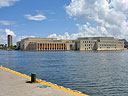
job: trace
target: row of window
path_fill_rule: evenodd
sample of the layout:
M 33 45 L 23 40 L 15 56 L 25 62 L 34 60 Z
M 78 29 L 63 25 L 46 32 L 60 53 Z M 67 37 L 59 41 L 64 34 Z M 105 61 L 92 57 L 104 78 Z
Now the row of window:
M 105 47 L 109 49 L 112 47 Z M 101 46 L 100 49 L 102 48 Z M 116 48 L 115 46 L 114 48 Z
M 93 44 L 85 44 L 85 46 L 93 46 Z
M 91 49 L 92 51 L 92 47 L 87 47 L 89 48 L 85 48 L 85 50 L 90 50 Z
M 95 43 L 95 41 L 83 41 L 83 43 Z
M 56 44 L 52 43 L 40 43 L 37 45 L 43 46 L 41 45 L 46 46 L 65 46 L 65 44 L 58 44 L 54 43 Z
M 100 46 L 116 46 L 116 44 L 100 44 Z
M 38 48 L 41 50 L 56 50 L 60 49 L 61 50 L 65 50 L 67 48 L 55 48 L 57 49 L 53 48 Z

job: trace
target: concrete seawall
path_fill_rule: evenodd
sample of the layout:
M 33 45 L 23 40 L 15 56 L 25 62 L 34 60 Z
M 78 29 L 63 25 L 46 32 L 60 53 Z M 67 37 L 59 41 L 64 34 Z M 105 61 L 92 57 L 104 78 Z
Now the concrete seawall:
M 0 67 L 0 96 L 88 96 L 88 95 L 80 93 L 79 92 L 64 88 L 65 87 L 56 86 L 58 85 L 53 84 L 40 80 L 37 79 L 37 82 L 39 83 L 27 83 L 25 82 L 30 81 L 30 77 L 28 76 L 14 71 L 1 66 Z

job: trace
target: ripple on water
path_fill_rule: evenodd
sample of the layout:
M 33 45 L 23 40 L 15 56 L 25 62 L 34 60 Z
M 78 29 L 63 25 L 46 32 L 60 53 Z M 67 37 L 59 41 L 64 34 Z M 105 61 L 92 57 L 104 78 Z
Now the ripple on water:
M 47 81 L 50 82 L 63 86 L 67 88 L 70 88 L 74 90 L 78 90 L 84 93 L 88 94 L 92 96 L 128 96 L 128 58 L 128 51 L 127 50 L 123 51 L 106 51 L 78 52 L 33 52 L 13 51 L 0 51 L 0 65 L 2 65 L 9 68 L 14 70 L 25 74 L 30 75 L 31 71 L 37 73 L 37 77 Z

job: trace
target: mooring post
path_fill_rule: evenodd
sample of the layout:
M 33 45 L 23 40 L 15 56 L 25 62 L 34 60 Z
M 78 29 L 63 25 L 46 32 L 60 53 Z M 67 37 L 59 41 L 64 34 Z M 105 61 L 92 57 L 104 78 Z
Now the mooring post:
M 31 83 L 36 82 L 36 73 L 31 73 Z

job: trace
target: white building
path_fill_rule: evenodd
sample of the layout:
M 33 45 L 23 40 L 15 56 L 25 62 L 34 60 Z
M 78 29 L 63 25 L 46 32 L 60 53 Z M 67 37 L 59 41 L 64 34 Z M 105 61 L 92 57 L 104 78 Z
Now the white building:
M 60 51 L 59 50 L 63 51 L 78 50 L 123 50 L 124 48 L 124 41 L 122 41 L 118 39 L 116 39 L 112 37 L 86 37 L 82 38 L 78 38 L 77 40 L 58 40 L 55 38 L 27 38 L 23 39 L 19 42 L 17 42 L 17 45 L 18 49 L 22 50 L 35 51 L 45 51 L 49 50 L 48 51 L 56 50 Z
M 83 38 L 78 38 L 77 45 L 77 50 L 123 50 L 124 48 L 124 41 L 122 41 L 118 39 L 116 39 L 112 37 L 85 37 Z

